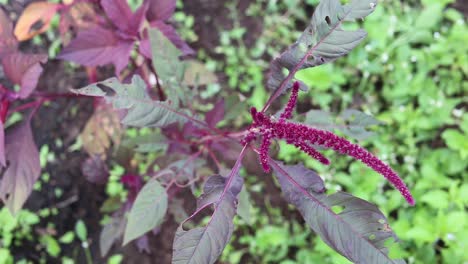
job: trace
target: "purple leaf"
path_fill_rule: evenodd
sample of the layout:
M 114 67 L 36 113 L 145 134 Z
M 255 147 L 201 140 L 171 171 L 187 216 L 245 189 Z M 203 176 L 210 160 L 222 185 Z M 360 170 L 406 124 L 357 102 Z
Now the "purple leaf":
M 5 140 L 6 144 L 5 148 L 6 152 L 7 167 L 2 173 L 2 178 L 0 184 L 0 197 L 13 215 L 19 212 L 32 190 L 34 184 L 40 175 L 40 169 L 39 154 L 33 138 L 29 119 L 26 119 L 23 123 L 18 126 L 7 131 Z
M 197 263 L 205 263 L 210 264 L 215 262 L 230 239 L 234 228 L 233 223 L 233 219 L 236 214 L 238 195 L 241 190 L 244 182 L 238 173 L 238 166 L 236 166 L 227 178 L 217 175 L 210 177 L 205 184 L 204 189 L 204 194 L 199 198 L 197 213 L 210 205 L 214 205 L 214 211 L 208 224 L 204 227 L 199 227 L 186 231 L 182 228 L 184 224 L 180 225 L 176 233 L 173 245 L 173 257 L 172 264 Z
M 222 99 L 216 103 L 213 108 L 213 109 L 206 113 L 205 120 L 208 125 L 212 127 L 215 127 L 217 123 L 224 119 L 224 99 Z
M 86 30 L 80 31 L 77 36 L 68 46 L 63 49 L 58 58 L 72 61 L 85 66 L 100 66 L 112 63 L 114 64 L 116 73 L 119 73 L 128 65 L 129 57 L 134 45 L 134 41 L 121 39 L 111 31 L 99 26 Z
M 43 70 L 41 63 L 45 63 L 47 60 L 47 55 L 37 54 L 26 54 L 18 52 L 14 53 L 11 53 L 4 56 L 1 61 L 5 74 L 14 84 L 20 84 L 19 97 L 23 99 L 29 96 L 33 92 L 37 85 L 40 76 Z
M 164 21 L 170 18 L 173 14 L 175 10 L 176 6 L 176 0 L 152 0 L 148 2 L 150 3 L 149 8 L 147 15 L 148 21 L 156 21 L 154 20 Z
M 342 28 L 342 24 L 346 21 L 353 21 L 357 19 L 363 19 L 368 15 L 373 12 L 377 4 L 377 0 L 350 1 L 348 4 L 342 6 L 339 0 L 320 1 L 316 9 L 309 25 L 296 42 L 271 63 L 270 72 L 267 83 L 269 89 L 276 90 L 267 103 L 266 108 L 280 95 L 285 91 L 291 87 L 291 81 L 297 71 L 303 69 L 317 66 L 329 62 L 346 55 L 353 49 L 365 38 L 367 34 L 364 30 L 360 29 L 353 31 L 347 31 Z M 289 71 L 287 77 L 283 73 L 285 68 Z
M 6 166 L 5 149 L 5 142 L 4 127 L 3 123 L 0 119 L 0 170 L 1 168 Z
M 388 221 L 375 205 L 346 193 L 340 192 L 328 195 L 324 192 L 323 183 L 319 176 L 301 165 L 289 166 L 270 159 L 270 163 L 280 184 L 281 188 L 286 200 L 297 207 L 307 224 L 331 247 L 354 263 L 404 263 L 404 260 L 393 260 L 388 255 L 388 249 L 384 246 L 388 239 L 398 239 L 388 226 Z M 340 213 L 334 213 L 333 207 L 344 208 Z
M 126 0 L 101 0 L 101 4 L 106 14 L 114 24 L 116 26 L 123 31 L 127 31 L 128 27 L 128 22 L 131 21 L 132 12 Z
M 185 56 L 191 55 L 195 53 L 181 37 L 177 33 L 175 29 L 170 25 L 160 21 L 155 21 L 151 23 L 151 27 L 159 29 L 167 39 L 169 39 L 183 54 Z M 140 46 L 140 52 L 146 57 L 151 59 L 152 57 L 150 40 L 149 40 L 148 36 L 141 41 Z
M 128 33 L 133 33 L 136 35 L 140 30 L 142 24 L 144 20 L 149 7 L 149 3 L 145 0 L 143 3 L 136 11 L 132 16 L 127 27 Z
M 0 58 L 1 58 L 3 54 L 11 53 L 16 51 L 17 47 L 17 41 L 13 33 L 13 25 L 11 21 L 8 17 L 3 11 L 4 10 L 0 9 Z
M 71 91 L 76 93 L 89 96 L 104 97 L 107 101 L 112 103 L 115 109 L 128 109 L 126 116 L 121 122 L 126 125 L 140 127 L 164 127 L 175 122 L 182 123 L 190 120 L 203 125 L 206 124 L 192 117 L 183 110 L 177 109 L 169 103 L 157 101 L 153 101 L 146 93 L 146 85 L 139 75 L 134 75 L 131 84 L 123 84 L 119 82 L 117 78 L 111 78 L 101 82 L 93 84 L 83 88 Z M 108 94 L 100 87 L 104 86 L 113 91 Z
M 135 13 L 132 12 L 126 0 L 102 0 L 101 3 L 102 6 L 107 15 L 118 29 L 127 34 L 131 36 L 137 36 L 150 4 L 146 1 L 141 5 Z
M 101 159 L 99 155 L 95 155 L 88 157 L 82 165 L 81 168 L 82 172 L 87 180 L 92 183 L 101 184 L 102 184 L 106 183 L 109 176 L 109 173 L 108 168 L 104 161 Z
M 129 242 L 141 236 L 147 232 L 152 230 L 160 224 L 161 224 L 167 211 L 168 201 L 168 197 L 165 189 L 157 180 L 151 180 L 146 183 L 138 194 L 128 217 L 128 220 L 124 235 L 124 240 L 123 245 L 125 245 Z

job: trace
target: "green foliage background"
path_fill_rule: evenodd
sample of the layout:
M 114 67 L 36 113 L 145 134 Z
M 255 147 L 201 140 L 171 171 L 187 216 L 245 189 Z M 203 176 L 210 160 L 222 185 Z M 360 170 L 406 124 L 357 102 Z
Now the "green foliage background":
M 301 95 L 300 102 L 337 113 L 347 108 L 355 108 L 373 115 L 384 124 L 374 129 L 376 135 L 361 142 L 397 170 L 413 192 L 417 203 L 415 207 L 408 207 L 398 193 L 387 185 L 382 177 L 358 162 L 332 154 L 332 165 L 326 168 L 293 148 L 281 144 L 279 155 L 282 159 L 292 162 L 302 161 L 309 167 L 317 170 L 326 181 L 330 190 L 341 189 L 377 204 L 389 218 L 392 227 L 401 240 L 400 246 L 391 248 L 393 257 L 404 257 L 410 263 L 468 263 L 468 215 L 466 209 L 468 202 L 468 136 L 468 118 L 466 114 L 468 61 L 468 33 L 465 16 L 449 6 L 453 1 L 424 0 L 420 1 L 382 1 L 376 11 L 362 22 L 369 35 L 364 44 L 359 46 L 348 56 L 334 63 L 311 69 L 300 73 L 300 78 L 310 86 L 310 91 Z M 221 44 L 216 51 L 226 56 L 226 63 L 217 66 L 227 74 L 230 87 L 252 92 L 251 103 L 257 107 L 262 105 L 268 94 L 263 88 L 263 68 L 269 62 L 261 60 L 263 55 L 275 56 L 288 45 L 294 42 L 301 29 L 297 25 L 308 21 L 310 14 L 305 13 L 306 5 L 316 5 L 319 1 L 280 1 L 258 0 L 249 7 L 247 14 L 263 16 L 264 30 L 252 49 L 236 48 L 248 30 L 239 26 L 221 34 Z M 236 239 L 223 254 L 223 260 L 238 264 L 247 253 L 258 263 L 350 263 L 325 245 L 300 223 L 282 218 L 284 213 L 274 208 L 267 208 L 267 213 L 258 208 L 252 209 L 251 226 L 240 220 Z M 250 179 L 252 189 L 262 192 L 263 188 L 257 179 Z M 271 196 L 280 194 L 266 194 L 266 204 Z M 352 29 L 358 25 L 348 25 Z
M 312 108 L 326 110 L 336 114 L 347 108 L 357 109 L 372 115 L 385 124 L 373 128 L 375 135 L 360 142 L 397 170 L 413 192 L 417 203 L 415 207 L 408 207 L 398 192 L 391 188 L 382 177 L 358 162 L 327 152 L 333 165 L 325 167 L 293 148 L 280 144 L 279 158 L 291 162 L 304 162 L 307 167 L 317 170 L 325 180 L 329 190 L 343 190 L 375 203 L 388 216 L 390 224 L 401 240 L 399 245 L 391 248 L 392 257 L 405 257 L 409 263 L 468 263 L 468 172 L 468 118 L 466 114 L 468 85 L 468 30 L 465 16 L 449 6 L 454 0 L 426 0 L 396 1 L 382 0 L 374 13 L 360 23 L 369 33 L 369 37 L 348 56 L 333 63 L 301 72 L 297 76 L 309 85 L 310 91 L 300 95 L 300 113 Z M 227 82 L 207 87 L 201 97 L 211 97 L 222 91 L 221 85 L 240 90 L 248 97 L 248 104 L 258 107 L 262 107 L 269 94 L 264 88 L 265 72 L 271 59 L 295 41 L 310 19 L 312 7 L 318 4 L 319 0 L 255 0 L 250 3 L 245 15 L 262 19 L 263 29 L 259 35 L 250 36 L 249 28 L 243 27 L 236 0 L 225 1 L 234 27 L 220 32 L 220 44 L 214 51 L 226 60 L 216 60 L 201 50 L 200 57 L 209 68 L 225 75 Z M 350 263 L 327 246 L 300 221 L 292 207 L 286 212 L 271 205 L 280 193 L 265 193 L 265 183 L 258 175 L 244 175 L 249 194 L 242 193 L 241 200 L 250 200 L 253 205 L 242 209 L 242 217 L 235 219 L 237 229 L 221 260 L 226 263 L 246 263 L 245 259 L 257 263 L 303 264 L 316 263 Z M 35 240 L 42 256 L 60 257 L 61 263 L 74 263 L 70 257 L 61 256 L 61 247 L 76 241 L 86 242 L 87 234 L 86 226 L 80 219 L 74 229 L 60 236 L 44 235 L 38 238 L 31 235 L 35 226 L 57 212 L 57 208 L 45 208 L 35 213 L 23 209 L 15 220 L 4 208 L 0 211 L 0 263 L 13 263 L 14 252 L 9 249 Z M 174 17 L 180 32 L 187 40 L 194 41 L 197 37 L 192 30 L 194 18 L 180 10 Z M 118 178 L 124 173 L 122 167 L 114 166 L 106 188 L 108 196 L 119 197 L 125 192 Z M 55 158 L 46 145 L 41 147 L 41 167 Z M 48 183 L 50 176 L 45 171 L 34 189 L 39 190 L 41 183 Z M 121 263 L 123 255 L 115 255 L 109 258 L 108 263 Z M 51 55 L 56 54 L 59 41 L 48 50 Z M 254 202 L 254 197 L 261 197 L 264 201 L 260 206 Z M 255 39 L 253 46 L 247 44 L 245 40 L 250 37 Z M 88 244 L 81 244 L 84 251 L 89 255 Z M 53 228 L 56 223 L 46 222 L 47 227 Z M 62 195 L 62 190 L 55 190 L 57 198 Z M 241 126 L 243 121 L 236 120 L 235 126 Z M 185 1 L 178 1 L 179 11 Z M 359 25 L 348 24 L 351 30 Z M 15 263 L 30 263 L 25 259 Z M 132 0 L 134 7 L 140 2 Z M 141 163 L 142 171 L 147 164 Z

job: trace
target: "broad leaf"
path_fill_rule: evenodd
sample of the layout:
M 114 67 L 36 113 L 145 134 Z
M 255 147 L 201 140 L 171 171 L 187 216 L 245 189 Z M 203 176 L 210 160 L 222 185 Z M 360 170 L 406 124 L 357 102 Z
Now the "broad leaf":
M 22 41 L 30 39 L 36 35 L 46 31 L 49 28 L 51 19 L 55 14 L 60 5 L 44 1 L 42 2 L 35 2 L 30 4 L 25 8 L 17 22 L 14 31 L 16 38 L 20 41 Z
M 99 156 L 104 159 L 107 155 L 107 151 L 111 146 L 111 142 L 115 145 L 119 145 L 122 132 L 120 121 L 118 114 L 110 105 L 104 104 L 99 104 L 95 109 L 93 114 L 87 122 L 80 136 L 83 142 L 84 149 L 92 156 Z
M 225 111 L 224 99 L 222 99 L 219 101 L 214 105 L 213 109 L 206 113 L 205 119 L 206 123 L 212 127 L 216 127 L 216 124 L 222 120 L 223 120 Z
M 310 125 L 319 129 L 331 131 L 338 130 L 344 133 L 348 136 L 358 140 L 363 140 L 375 134 L 367 129 L 371 126 L 381 124 L 381 122 L 377 120 L 372 116 L 366 114 L 357 110 L 348 109 L 340 113 L 338 117 L 334 117 L 328 112 L 320 110 L 311 110 L 307 112 L 304 123 Z
M 132 13 L 131 9 L 126 0 L 102 0 L 101 3 L 102 6 L 107 15 L 117 28 L 123 32 L 131 36 L 137 36 L 141 25 L 145 17 L 149 5 L 147 1 L 144 1 L 143 3 L 135 13 Z
M 148 20 L 151 21 L 157 20 L 164 21 L 170 18 L 173 14 L 175 10 L 176 6 L 176 1 L 174 0 L 151 0 L 150 3 L 149 9 L 147 15 Z
M 361 140 L 373 135 L 373 132 L 366 129 L 370 126 L 382 124 L 377 120 L 371 116 L 359 111 L 351 109 L 347 109 L 341 113 L 339 117 L 345 121 L 346 125 L 341 130 L 346 134 L 351 137 Z
M 157 180 L 151 180 L 146 183 L 138 194 L 130 212 L 127 223 L 124 236 L 124 245 L 160 225 L 163 220 L 167 210 L 168 203 L 168 199 L 166 191 Z
M 188 231 L 184 230 L 182 224 L 178 229 L 176 233 L 173 245 L 173 255 L 172 264 L 210 264 L 215 262 L 222 252 L 231 237 L 234 228 L 233 223 L 233 219 L 236 213 L 237 201 L 237 197 L 243 185 L 243 181 L 238 172 L 234 173 L 232 172 L 229 178 L 225 178 L 219 175 L 211 176 L 204 185 L 204 194 L 199 198 L 197 212 L 210 205 L 214 205 L 214 211 L 208 224 L 204 227 L 200 227 L 194 228 Z
M 342 6 L 339 0 L 322 0 L 315 11 L 310 24 L 300 37 L 296 43 L 291 46 L 278 58 L 273 61 L 270 68 L 271 70 L 267 84 L 270 89 L 276 89 L 275 94 L 281 94 L 292 85 L 291 80 L 295 73 L 301 69 L 317 66 L 334 60 L 347 54 L 362 41 L 366 34 L 365 30 L 347 31 L 343 30 L 342 25 L 343 21 L 352 21 L 356 19 L 362 19 L 371 13 L 375 8 L 378 0 L 352 0 L 347 4 Z M 283 69 L 290 71 L 287 78 L 283 73 Z
M 104 257 L 108 253 L 112 246 L 116 241 L 120 239 L 123 234 L 125 226 L 125 221 L 122 216 L 118 215 L 111 218 L 109 223 L 106 224 L 103 228 L 100 234 L 99 242 L 100 252 L 102 257 Z
M 100 2 L 106 14 L 115 25 L 122 31 L 126 31 L 128 27 L 128 23 L 131 19 L 132 15 L 132 12 L 126 0 L 101 0 Z
M 276 161 L 270 160 L 271 165 L 279 182 L 286 200 L 298 208 L 308 225 L 331 247 L 354 263 L 404 263 L 404 261 L 391 259 L 388 255 L 388 250 L 384 245 L 387 240 L 396 240 L 396 236 L 388 226 L 388 221 L 375 205 L 346 193 L 338 192 L 331 195 L 326 195 L 323 181 L 316 173 L 300 165 L 288 166 Z M 332 210 L 336 207 L 338 209 L 344 208 L 341 212 L 336 213 Z
M 156 70 L 159 79 L 162 81 L 163 85 L 178 83 L 182 81 L 185 70 L 185 63 L 181 61 L 179 57 L 182 55 L 182 52 L 170 42 L 168 38 L 163 35 L 160 30 L 154 29 L 149 30 L 149 36 L 151 44 L 152 60 L 153 65 Z
M 16 51 L 17 47 L 17 41 L 14 35 L 13 34 L 13 25 L 9 18 L 1 8 L 0 10 L 0 57 L 1 59 L 2 55 Z
M 200 123 L 202 122 L 189 116 L 185 111 L 177 109 L 172 105 L 166 102 L 154 101 L 150 98 L 146 91 L 146 85 L 139 75 L 134 75 L 131 84 L 122 84 L 115 78 L 111 78 L 101 82 L 96 83 L 80 89 L 71 90 L 76 93 L 89 96 L 104 97 L 107 101 L 112 103 L 115 109 L 127 109 L 128 111 L 125 117 L 121 122 L 126 125 L 140 127 L 163 127 L 176 122 L 183 123 L 190 120 Z
M 70 44 L 63 49 L 58 58 L 72 61 L 85 66 L 100 66 L 112 63 L 114 64 L 116 73 L 119 73 L 128 65 L 130 53 L 132 50 L 134 45 L 134 41 L 121 39 L 112 31 L 96 25 L 96 27 L 79 32 L 76 38 L 72 40 Z
M 12 214 L 16 214 L 22 207 L 32 190 L 34 184 L 40 175 L 40 169 L 39 154 L 36 146 L 34 142 L 29 121 L 27 118 L 22 124 L 14 128 L 7 130 L 5 141 L 6 143 L 5 147 L 6 153 L 7 166 L 5 170 L 1 171 L 0 193 L 0 197 Z
M 15 84 L 21 85 L 20 86 L 19 94 L 20 98 L 26 98 L 33 92 L 37 85 L 40 76 L 43 70 L 41 63 L 45 63 L 47 60 L 47 55 L 37 54 L 26 54 L 18 52 L 10 53 L 4 56 L 1 60 L 2 65 L 6 76 Z

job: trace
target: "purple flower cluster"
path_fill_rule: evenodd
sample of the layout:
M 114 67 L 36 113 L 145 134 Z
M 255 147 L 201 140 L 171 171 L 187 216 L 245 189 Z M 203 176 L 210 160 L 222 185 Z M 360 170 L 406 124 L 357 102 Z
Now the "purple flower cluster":
M 263 112 L 258 112 L 255 108 L 251 108 L 251 114 L 254 121 L 250 129 L 250 132 L 244 140 L 245 144 L 255 139 L 257 135 L 262 135 L 262 141 L 260 151 L 260 161 L 265 172 L 270 172 L 268 151 L 273 139 L 280 139 L 285 140 L 288 144 L 292 144 L 318 161 L 326 165 L 330 163 L 328 159 L 315 149 L 313 146 L 318 146 L 334 150 L 335 151 L 352 157 L 362 162 L 385 177 L 392 185 L 400 191 L 409 204 L 414 205 L 414 200 L 408 188 L 395 171 L 371 153 L 358 145 L 354 144 L 349 141 L 330 132 L 287 121 L 285 120 L 292 116 L 292 110 L 296 104 L 299 85 L 297 82 L 293 85 L 292 94 L 284 111 L 280 116 L 279 120 L 275 120 L 266 116 Z

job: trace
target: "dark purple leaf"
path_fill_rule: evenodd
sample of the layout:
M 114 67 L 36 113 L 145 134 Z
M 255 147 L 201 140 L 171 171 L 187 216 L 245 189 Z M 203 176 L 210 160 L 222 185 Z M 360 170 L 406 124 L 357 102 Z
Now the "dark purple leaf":
M 212 127 L 215 127 L 217 123 L 224 119 L 224 99 L 222 99 L 216 103 L 213 108 L 213 109 L 206 113 L 205 120 L 208 125 Z
M 17 48 L 17 41 L 13 33 L 13 25 L 8 16 L 4 13 L 2 9 L 0 9 L 0 58 L 5 54 L 15 52 Z
M 173 245 L 173 257 L 172 264 L 197 263 L 203 263 L 210 264 L 215 262 L 230 239 L 234 228 L 233 223 L 233 219 L 236 214 L 238 195 L 241 190 L 244 182 L 238 173 L 238 167 L 235 168 L 227 178 L 217 175 L 210 177 L 205 184 L 204 189 L 204 193 L 199 199 L 197 213 L 210 205 L 214 205 L 214 211 L 208 224 L 204 227 L 199 227 L 186 231 L 183 228 L 183 223 L 178 229 L 176 233 Z
M 11 53 L 4 56 L 1 61 L 5 75 L 15 84 L 20 84 L 19 97 L 23 99 L 27 97 L 33 92 L 37 85 L 40 76 L 43 70 L 41 63 L 45 63 L 47 60 L 47 55 L 37 54 L 26 54 L 18 52 L 14 53 Z
M 98 155 L 94 155 L 89 157 L 88 157 L 82 165 L 81 168 L 82 172 L 87 180 L 92 183 L 101 184 L 102 184 L 106 183 L 109 176 L 109 173 L 108 168 L 104 161 Z
M 87 30 L 80 31 L 75 39 L 66 47 L 62 51 L 59 55 L 58 58 L 72 61 L 85 66 L 100 66 L 112 63 L 114 64 L 116 73 L 119 73 L 128 65 L 129 57 L 134 45 L 134 41 L 121 39 L 113 31 L 97 26 Z
M 323 182 L 317 174 L 300 165 L 288 166 L 270 159 L 270 164 L 274 171 L 286 200 L 298 208 L 308 225 L 331 247 L 354 263 L 404 263 L 404 260 L 393 260 L 388 255 L 388 249 L 384 246 L 388 239 L 397 240 L 396 236 L 388 226 L 388 221 L 375 205 L 346 193 L 340 192 L 328 195 L 324 192 Z M 340 213 L 334 213 L 333 207 L 344 208 Z
M 141 25 L 142 25 L 149 7 L 148 1 L 144 1 L 143 3 L 136 11 L 132 16 L 129 22 L 127 32 L 136 34 L 140 31 Z
M 176 6 L 176 0 L 150 0 L 149 3 L 150 3 L 149 8 L 147 15 L 148 21 L 156 21 L 154 20 L 164 21 L 170 18 L 173 14 L 175 10 Z
M 160 30 L 164 35 L 168 39 L 186 56 L 191 55 L 195 53 L 181 37 L 177 33 L 175 29 L 170 25 L 160 21 L 151 22 L 151 26 Z M 150 41 L 148 37 L 142 40 L 140 44 L 140 52 L 146 57 L 152 59 L 151 46 Z
M 114 243 L 120 239 L 123 234 L 126 222 L 122 215 L 117 214 L 111 218 L 109 223 L 104 226 L 101 232 L 99 240 L 100 252 L 103 258 L 109 251 Z
M 132 16 L 132 12 L 126 0 L 101 0 L 101 4 L 106 14 L 114 24 L 116 26 L 123 31 L 127 31 L 129 21 L 131 21 Z
M 0 119 L 0 170 L 4 167 L 6 166 L 5 149 L 5 142 L 4 127 L 3 123 Z
M 374 11 L 377 4 L 377 0 L 371 0 L 351 1 L 347 4 L 342 6 L 339 0 L 329 0 L 327 1 L 321 1 L 316 9 L 309 25 L 297 41 L 271 63 L 270 74 L 267 83 L 268 88 L 276 91 L 267 103 L 267 106 L 282 93 L 291 87 L 291 81 L 297 71 L 306 68 L 314 67 L 334 60 L 347 54 L 361 42 L 367 34 L 364 30 L 360 29 L 355 31 L 347 31 L 342 28 L 343 21 L 353 21 L 357 19 L 362 19 Z M 282 73 L 285 69 L 289 71 L 287 77 Z
M 0 184 L 0 197 L 12 214 L 16 214 L 22 207 L 32 190 L 34 184 L 40 175 L 40 169 L 39 154 L 36 146 L 34 142 L 30 125 L 28 118 L 23 123 L 16 127 L 7 130 L 5 141 L 6 145 L 5 146 L 7 165 L 6 169 L 2 173 L 2 178 Z

